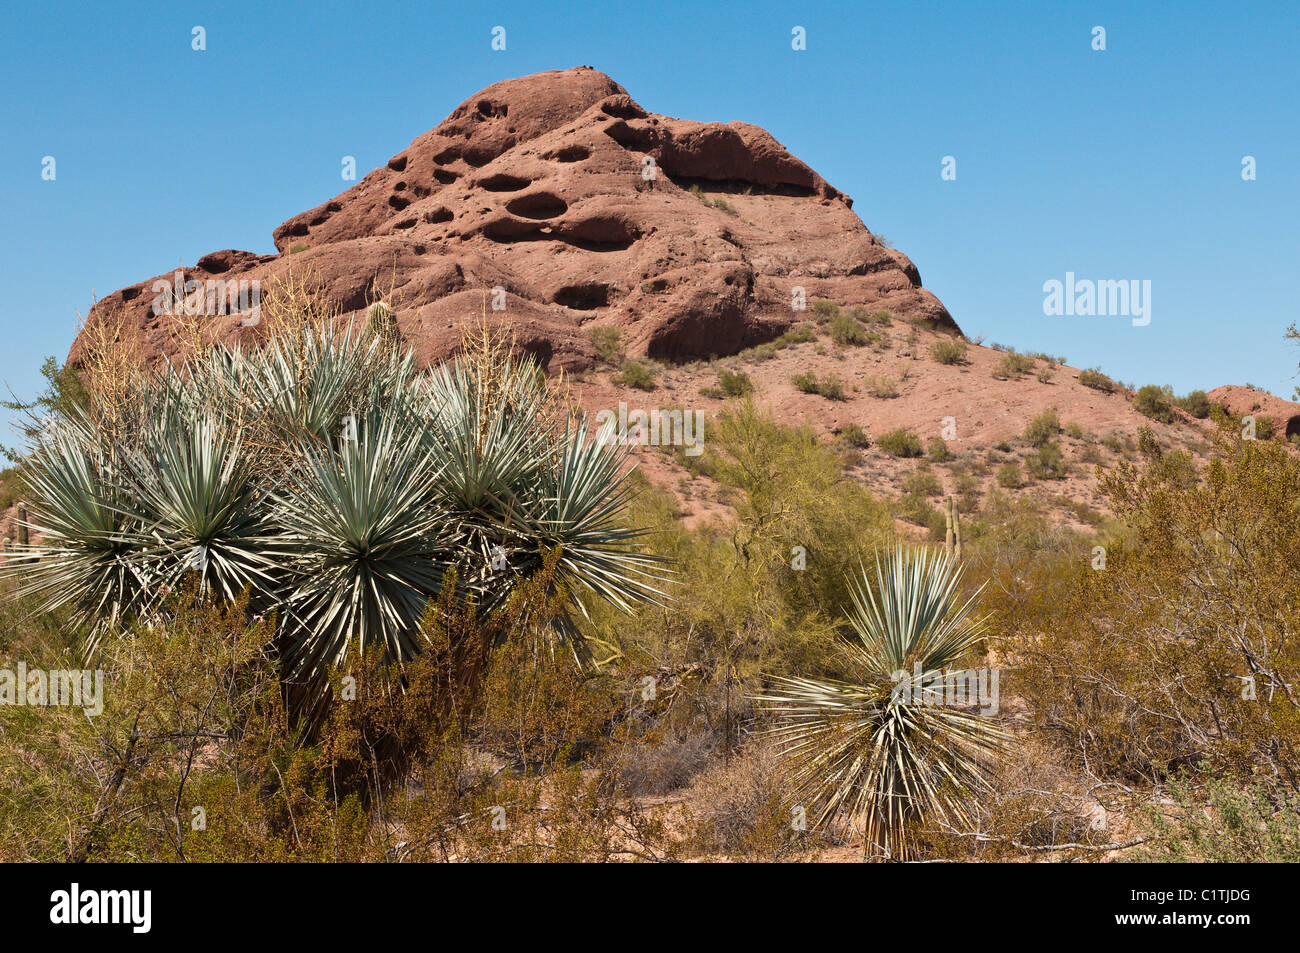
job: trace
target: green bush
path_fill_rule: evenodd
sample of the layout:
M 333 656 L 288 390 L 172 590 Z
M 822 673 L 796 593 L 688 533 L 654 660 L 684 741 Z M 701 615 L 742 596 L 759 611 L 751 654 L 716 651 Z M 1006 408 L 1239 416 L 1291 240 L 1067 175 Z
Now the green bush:
M 1079 384 L 1108 394 L 1116 391 L 1116 386 L 1113 380 L 1098 369 L 1086 369 L 1079 372 Z
M 1171 423 L 1174 419 L 1172 404 L 1172 392 L 1170 388 L 1153 385 L 1146 385 L 1139 389 L 1135 396 L 1133 405 L 1135 410 L 1147 417 L 1160 422 Z
M 942 495 L 943 490 L 942 484 L 935 474 L 927 469 L 919 469 L 903 480 L 903 490 L 906 495 L 922 498 Z
M 997 471 L 995 479 L 999 486 L 1009 489 L 1016 489 L 1023 486 L 1024 482 L 1020 466 L 1014 462 L 1007 462 L 1000 466 Z
M 864 382 L 864 386 L 868 394 L 872 397 L 880 399 L 890 399 L 897 398 L 900 392 L 897 382 L 887 377 L 869 377 Z
M 892 456 L 906 458 L 918 457 L 922 455 L 923 451 L 921 440 L 917 435 L 905 428 L 897 428 L 879 436 L 877 440 L 878 447 Z
M 1031 357 L 1013 352 L 1007 352 L 992 371 L 992 376 L 998 379 L 1018 379 L 1034 368 L 1034 361 Z
M 1194 390 L 1185 396 L 1177 399 L 1176 404 L 1194 418 L 1204 419 L 1209 417 L 1211 406 L 1207 394 L 1202 390 Z
M 754 388 L 751 380 L 745 372 L 733 372 L 723 369 L 720 374 L 719 379 L 720 387 L 724 394 L 730 397 L 739 397 L 752 393 Z
M 1035 416 L 1026 427 L 1023 438 L 1034 448 L 1041 447 L 1060 433 L 1061 429 L 1058 413 L 1054 406 Z
M 635 361 L 626 361 L 622 366 L 621 373 L 614 378 L 620 385 L 647 391 L 655 389 L 654 374 L 649 368 Z
M 50 415 L 23 468 L 33 517 L 44 536 L 16 575 L 21 596 L 33 599 L 38 613 L 68 611 L 98 639 L 114 636 L 121 622 L 167 620 L 167 598 L 193 585 L 201 596 L 228 603 L 247 597 L 252 612 L 277 615 L 276 650 L 302 711 L 317 711 L 326 697 L 328 669 L 367 651 L 397 662 L 422 652 L 421 618 L 447 585 L 490 615 L 560 547 L 572 594 L 610 594 L 610 558 L 623 565 L 633 599 L 649 595 L 642 570 L 652 564 L 625 549 L 627 537 L 612 521 L 629 499 L 618 469 L 626 449 L 594 444 L 585 428 L 554 419 L 548 382 L 533 361 L 492 348 L 420 372 L 410 354 L 383 347 L 377 337 L 331 320 L 304 323 L 252 350 L 215 347 L 176 368 L 137 371 L 120 382 L 121 398 L 113 417 L 76 409 Z M 556 519 L 557 506 L 578 518 Z M 16 576 L 11 560 L 0 576 Z
M 829 321 L 840 313 L 839 307 L 836 303 L 826 300 L 817 300 L 812 303 L 811 310 L 819 323 L 825 323 Z
M 937 462 L 944 462 L 952 459 L 952 454 L 949 450 L 946 441 L 941 437 L 935 436 L 927 444 L 927 455 L 933 460 Z
M 829 326 L 829 335 L 834 342 L 841 346 L 860 346 L 870 343 L 871 339 L 870 332 L 856 319 L 847 314 L 839 313 L 831 320 Z
M 936 342 L 930 349 L 931 357 L 937 362 L 944 365 L 954 365 L 965 363 L 967 359 L 967 348 L 964 342 L 954 339 Z
M 829 374 L 824 377 L 818 377 L 814 372 L 805 372 L 792 376 L 791 381 L 797 389 L 805 393 L 816 394 L 831 400 L 844 400 L 848 397 L 843 384 L 834 374 Z
M 1030 475 L 1036 479 L 1044 480 L 1053 479 L 1064 479 L 1069 472 L 1059 445 L 1054 442 L 1047 442 L 1038 447 L 1036 452 L 1026 457 L 1025 464 Z
M 865 449 L 871 447 L 871 440 L 867 431 L 857 424 L 847 424 L 839 430 L 838 435 L 850 446 L 860 449 Z
M 621 334 L 617 327 L 603 326 L 597 326 L 588 329 L 588 334 L 593 344 L 597 361 L 612 367 L 617 367 L 621 365 L 624 359 L 624 350 L 620 341 Z

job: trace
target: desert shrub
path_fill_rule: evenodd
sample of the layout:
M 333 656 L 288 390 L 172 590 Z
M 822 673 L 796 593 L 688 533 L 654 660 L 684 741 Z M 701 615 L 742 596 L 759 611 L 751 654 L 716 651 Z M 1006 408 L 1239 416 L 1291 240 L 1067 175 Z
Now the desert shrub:
M 1059 444 L 1050 441 L 1039 446 L 1037 450 L 1025 457 L 1025 468 L 1034 479 L 1044 480 L 1053 479 L 1064 479 L 1068 474 L 1068 468 Z
M 1085 440 L 1087 435 L 1082 426 L 1076 422 L 1071 422 L 1065 425 L 1064 430 L 1072 439 L 1079 440 Z
M 611 367 L 618 367 L 623 363 L 625 354 L 621 341 L 621 333 L 619 328 L 607 326 L 590 327 L 587 332 L 592 342 L 597 360 Z
M 865 449 L 871 447 L 871 440 L 869 434 L 860 425 L 851 423 L 841 428 L 837 434 L 850 446 L 861 449 Z
M 639 743 L 625 745 L 617 756 L 618 778 L 628 793 L 638 796 L 664 795 L 681 789 L 712 764 L 715 754 L 713 739 L 703 732 L 677 737 L 643 740 Z
M 792 377 L 791 381 L 797 389 L 805 393 L 816 394 L 831 400 L 846 400 L 847 396 L 843 383 L 836 375 L 830 373 L 821 378 L 813 372 L 803 372 Z
M 1036 378 L 1040 383 L 1049 384 L 1055 374 L 1050 367 L 1045 367 L 1038 370 Z
M 719 382 L 722 390 L 728 397 L 741 397 L 753 392 L 753 384 L 748 375 L 744 371 L 733 372 L 723 369 L 720 374 Z
M 1154 420 L 1170 424 L 1174 419 L 1172 408 L 1172 392 L 1170 388 L 1153 385 L 1147 385 L 1140 388 L 1135 395 L 1133 406 L 1136 411 Z
M 829 323 L 829 334 L 834 343 L 843 346 L 860 346 L 870 343 L 871 336 L 867 329 L 856 319 L 850 315 L 841 313 L 836 315 Z
M 727 764 L 718 766 L 698 779 L 692 789 L 699 807 L 695 819 L 697 829 L 694 838 L 701 850 L 775 861 L 813 838 L 793 825 L 791 812 L 785 801 L 786 790 L 781 763 L 771 747 L 759 741 L 753 741 Z
M 1008 462 L 1001 465 L 996 473 L 995 479 L 999 486 L 1008 489 L 1016 489 L 1025 485 L 1020 465 L 1015 462 Z
M 1217 435 L 1214 459 L 1198 470 L 1187 455 L 1164 453 L 1145 439 L 1140 466 L 1123 464 L 1101 479 L 1101 489 L 1127 532 L 1107 541 L 1104 571 L 1095 571 L 1089 558 L 1027 568 L 997 624 L 1011 635 L 1008 652 L 1024 652 L 1015 683 L 1023 686 L 1036 725 L 1079 765 L 1103 780 L 1159 782 L 1178 767 L 1246 782 L 1268 778 L 1294 793 L 1299 772 L 1300 726 L 1293 697 L 1271 686 L 1293 685 L 1300 676 L 1300 577 L 1293 570 L 1300 556 L 1300 510 L 1289 502 L 1300 497 L 1300 461 L 1276 443 L 1242 440 L 1231 432 Z
M 1177 405 L 1194 418 L 1201 419 L 1209 418 L 1210 412 L 1210 402 L 1204 390 L 1193 390 L 1185 396 L 1176 400 Z
M 829 321 L 841 313 L 839 307 L 836 303 L 826 300 L 817 300 L 812 303 L 811 309 L 818 323 L 824 323 Z
M 1115 381 L 1095 368 L 1080 371 L 1078 379 L 1081 385 L 1106 393 L 1113 393 L 1116 389 Z
M 1036 448 L 1041 447 L 1060 433 L 1061 429 L 1058 413 L 1054 406 L 1033 417 L 1027 425 L 1024 434 L 1024 438 L 1029 445 Z
M 1266 415 L 1254 414 L 1243 418 L 1243 423 L 1248 419 L 1253 421 L 1254 425 L 1255 439 L 1266 440 L 1271 439 L 1275 432 L 1275 426 L 1272 419 Z
M 954 339 L 936 342 L 930 349 L 930 354 L 933 360 L 944 365 L 953 365 L 965 363 L 967 359 L 967 348 L 964 342 Z
M 923 497 L 938 496 L 942 494 L 943 490 L 942 484 L 935 474 L 927 469 L 920 469 L 909 475 L 903 482 L 904 492 L 909 495 Z
M 865 378 L 864 385 L 867 392 L 871 397 L 879 399 L 890 399 L 897 398 L 900 393 L 898 384 L 894 379 L 886 377 L 873 377 Z
M 906 458 L 922 456 L 923 451 L 921 441 L 916 434 L 905 428 L 897 428 L 880 435 L 877 439 L 877 444 L 879 448 L 892 456 Z
M 779 350 L 796 344 L 813 342 L 817 340 L 817 333 L 813 327 L 802 323 L 786 331 L 773 342 L 774 347 Z
M 933 460 L 937 462 L 944 462 L 951 459 L 952 455 L 945 440 L 941 437 L 936 436 L 929 441 L 926 447 L 927 455 Z
M 1300 863 L 1300 812 L 1293 800 L 1278 798 L 1276 792 L 1261 784 L 1244 785 L 1210 777 L 1201 785 L 1188 778 L 1173 779 L 1169 786 L 1169 798 L 1177 808 L 1176 815 L 1172 817 L 1165 811 L 1152 808 L 1140 820 L 1148 839 L 1138 856 L 1142 861 L 1166 863 Z
M 893 320 L 893 316 L 891 312 L 886 309 L 880 309 L 871 312 L 865 320 L 880 326 L 890 326 Z
M 1013 351 L 1007 351 L 991 372 L 994 378 L 1002 380 L 1009 379 L 1018 379 L 1034 368 L 1034 360 L 1030 356 L 1018 354 Z
M 649 391 L 655 389 L 655 379 L 652 370 L 646 366 L 636 361 L 625 361 L 622 366 L 620 374 L 616 376 L 615 381 L 622 386 L 630 387 L 642 390 Z
M 700 392 L 706 396 L 721 398 L 745 396 L 753 392 L 754 388 L 752 381 L 747 373 L 740 371 L 734 372 L 724 369 L 719 373 L 719 383 L 717 387 L 702 388 Z

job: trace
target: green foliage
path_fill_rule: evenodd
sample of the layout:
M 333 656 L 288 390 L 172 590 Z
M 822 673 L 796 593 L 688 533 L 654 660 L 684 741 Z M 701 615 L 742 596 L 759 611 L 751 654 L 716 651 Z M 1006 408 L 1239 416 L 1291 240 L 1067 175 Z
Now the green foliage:
M 1133 406 L 1136 411 L 1152 419 L 1160 422 L 1169 423 L 1173 422 L 1174 416 L 1172 408 L 1173 402 L 1172 389 L 1167 386 L 1146 385 L 1138 390 L 1134 399 Z
M 621 373 L 615 377 L 615 381 L 622 386 L 630 387 L 642 390 L 649 391 L 655 388 L 654 375 L 650 368 L 636 361 L 625 361 L 622 366 Z
M 871 342 L 873 336 L 857 319 L 847 314 L 840 313 L 836 315 L 829 323 L 829 334 L 834 343 L 841 346 L 862 346 Z
M 897 428 L 879 436 L 877 442 L 878 447 L 892 456 L 906 458 L 922 456 L 923 451 L 920 439 L 917 435 L 905 428 Z
M 1143 849 L 1141 859 L 1150 862 L 1175 863 L 1300 863 L 1300 809 L 1291 798 L 1279 800 L 1276 794 L 1261 784 L 1241 785 L 1209 777 L 1201 790 L 1184 778 L 1171 781 L 1169 795 L 1177 810 L 1175 818 L 1153 808 L 1143 820 L 1149 842 Z
M 945 462 L 952 459 L 952 455 L 948 448 L 947 443 L 941 437 L 935 436 L 929 441 L 926 446 L 927 455 L 933 460 L 937 462 Z
M 719 382 L 722 392 L 729 397 L 742 397 L 752 393 L 754 389 L 753 384 L 748 374 L 742 371 L 734 372 L 723 369 L 720 374 Z
M 557 422 L 547 411 L 550 394 L 534 363 L 498 353 L 466 357 L 420 376 L 410 355 L 387 349 L 376 337 L 328 323 L 270 341 L 254 352 L 219 347 L 183 366 L 129 381 L 128 420 L 103 420 L 80 408 L 47 416 L 41 440 L 22 465 L 40 543 L 0 569 L 41 614 L 66 610 L 98 640 L 134 620 L 166 623 L 168 594 L 192 584 L 203 597 L 231 602 L 247 592 L 251 612 L 278 614 L 277 640 L 288 680 L 317 703 L 327 669 L 375 646 L 385 659 L 406 660 L 418 653 L 420 617 L 446 578 L 454 579 L 464 596 L 493 612 L 540 570 L 546 552 L 559 551 L 554 580 L 580 612 L 592 595 L 623 607 L 654 595 L 648 560 L 629 549 L 636 535 L 617 523 L 631 496 L 620 470 L 626 450 L 587 435 L 585 422 Z M 589 656 L 566 612 L 557 616 L 555 632 L 579 657 Z
M 1176 400 L 1177 405 L 1193 417 L 1199 419 L 1209 418 L 1211 405 L 1207 395 L 1203 390 L 1193 390 L 1187 395 Z
M 1065 461 L 1059 444 L 1053 441 L 1044 443 L 1034 452 L 1025 457 L 1025 467 L 1032 478 L 1041 480 L 1064 479 L 1068 474 L 1068 467 Z
M 1056 408 L 1052 407 L 1035 416 L 1031 419 L 1024 432 L 1024 438 L 1032 447 L 1041 448 L 1061 432 L 1061 426 Z
M 813 372 L 803 372 L 792 377 L 791 381 L 797 389 L 805 393 L 816 394 L 831 400 L 847 400 L 847 395 L 843 383 L 836 375 L 830 373 L 821 378 Z
M 871 447 L 871 440 L 869 434 L 860 425 L 850 423 L 839 430 L 839 435 L 849 446 L 860 449 L 865 449 Z
M 1017 354 L 1013 351 L 1008 351 L 994 368 L 992 372 L 993 377 L 1000 380 L 1011 379 L 1019 379 L 1025 374 L 1032 370 L 1035 365 L 1034 359 L 1026 355 Z
M 1111 378 L 1094 368 L 1080 371 L 1078 379 L 1081 385 L 1109 394 L 1116 390 L 1116 384 Z
M 1025 485 L 1020 465 L 1012 461 L 1003 464 L 998 468 L 995 479 L 999 486 L 1008 489 L 1017 489 Z
M 936 362 L 946 365 L 955 365 L 967 362 L 967 348 L 964 342 L 955 339 L 938 341 L 930 349 L 931 356 Z
M 611 367 L 619 367 L 623 363 L 625 355 L 621 340 L 621 333 L 619 328 L 610 326 L 595 326 L 588 329 L 587 333 L 592 342 L 597 360 Z
M 1147 452 L 1139 467 L 1123 463 L 1103 477 L 1101 488 L 1125 531 L 1106 540 L 1105 569 L 1095 569 L 1087 547 L 1062 562 L 1041 556 L 1010 589 L 997 626 L 1008 635 L 1007 651 L 1023 659 L 1014 680 L 1022 687 L 1036 726 L 1098 779 L 1158 783 L 1173 769 L 1209 762 L 1208 770 L 1227 780 L 1276 779 L 1294 795 L 1300 771 L 1300 723 L 1293 698 L 1279 687 L 1300 681 L 1300 577 L 1293 571 L 1300 555 L 1300 461 L 1279 443 L 1243 440 L 1232 431 L 1217 435 L 1213 459 L 1199 470 L 1186 454 Z

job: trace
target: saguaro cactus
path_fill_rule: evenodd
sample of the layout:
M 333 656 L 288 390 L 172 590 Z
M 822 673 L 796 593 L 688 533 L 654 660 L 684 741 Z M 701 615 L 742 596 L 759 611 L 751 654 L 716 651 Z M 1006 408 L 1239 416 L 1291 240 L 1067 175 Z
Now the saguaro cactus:
M 962 549 L 960 523 L 959 515 L 955 497 L 949 496 L 946 500 L 946 520 L 947 526 L 945 544 L 945 548 L 957 558 L 960 559 Z
M 27 523 L 28 513 L 25 503 L 19 503 L 17 507 L 17 542 L 19 546 L 24 548 L 28 546 L 29 542 L 29 532 Z

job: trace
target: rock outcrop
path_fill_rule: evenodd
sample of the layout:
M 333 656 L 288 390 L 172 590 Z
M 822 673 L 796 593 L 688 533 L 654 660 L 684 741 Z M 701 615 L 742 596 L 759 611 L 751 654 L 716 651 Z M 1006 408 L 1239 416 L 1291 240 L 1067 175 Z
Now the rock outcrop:
M 262 293 L 287 276 L 311 276 L 341 310 L 354 313 L 380 295 L 391 298 L 403 336 L 427 362 L 453 350 L 463 322 L 480 314 L 487 293 L 490 318 L 507 322 L 517 342 L 551 367 L 583 368 L 592 362 L 591 325 L 617 326 L 629 354 L 676 360 L 724 355 L 774 338 L 804 317 L 793 305 L 801 288 L 809 305 L 819 297 L 926 320 L 937 329 L 958 330 L 942 303 L 922 287 L 917 269 L 905 255 L 878 242 L 851 209 L 852 202 L 762 129 L 750 124 L 693 122 L 647 113 L 612 78 L 585 66 L 498 82 L 465 101 L 441 124 L 340 195 L 281 224 L 274 232 L 276 256 L 231 250 L 210 253 L 182 273 L 182 281 L 200 282 L 207 290 L 203 322 L 214 339 L 256 339 L 258 327 L 223 301 L 240 283 L 257 281 Z M 144 356 L 155 360 L 176 348 L 166 313 L 158 314 L 156 282 L 173 283 L 173 271 L 102 298 L 90 315 L 120 313 L 127 333 L 138 335 Z M 69 358 L 75 366 L 83 343 L 76 341 Z
M 1300 433 L 1300 403 L 1291 402 L 1246 386 L 1224 385 L 1211 390 L 1207 395 L 1210 401 L 1220 404 L 1234 415 L 1254 415 L 1267 417 L 1273 422 L 1275 438 L 1286 439 Z

